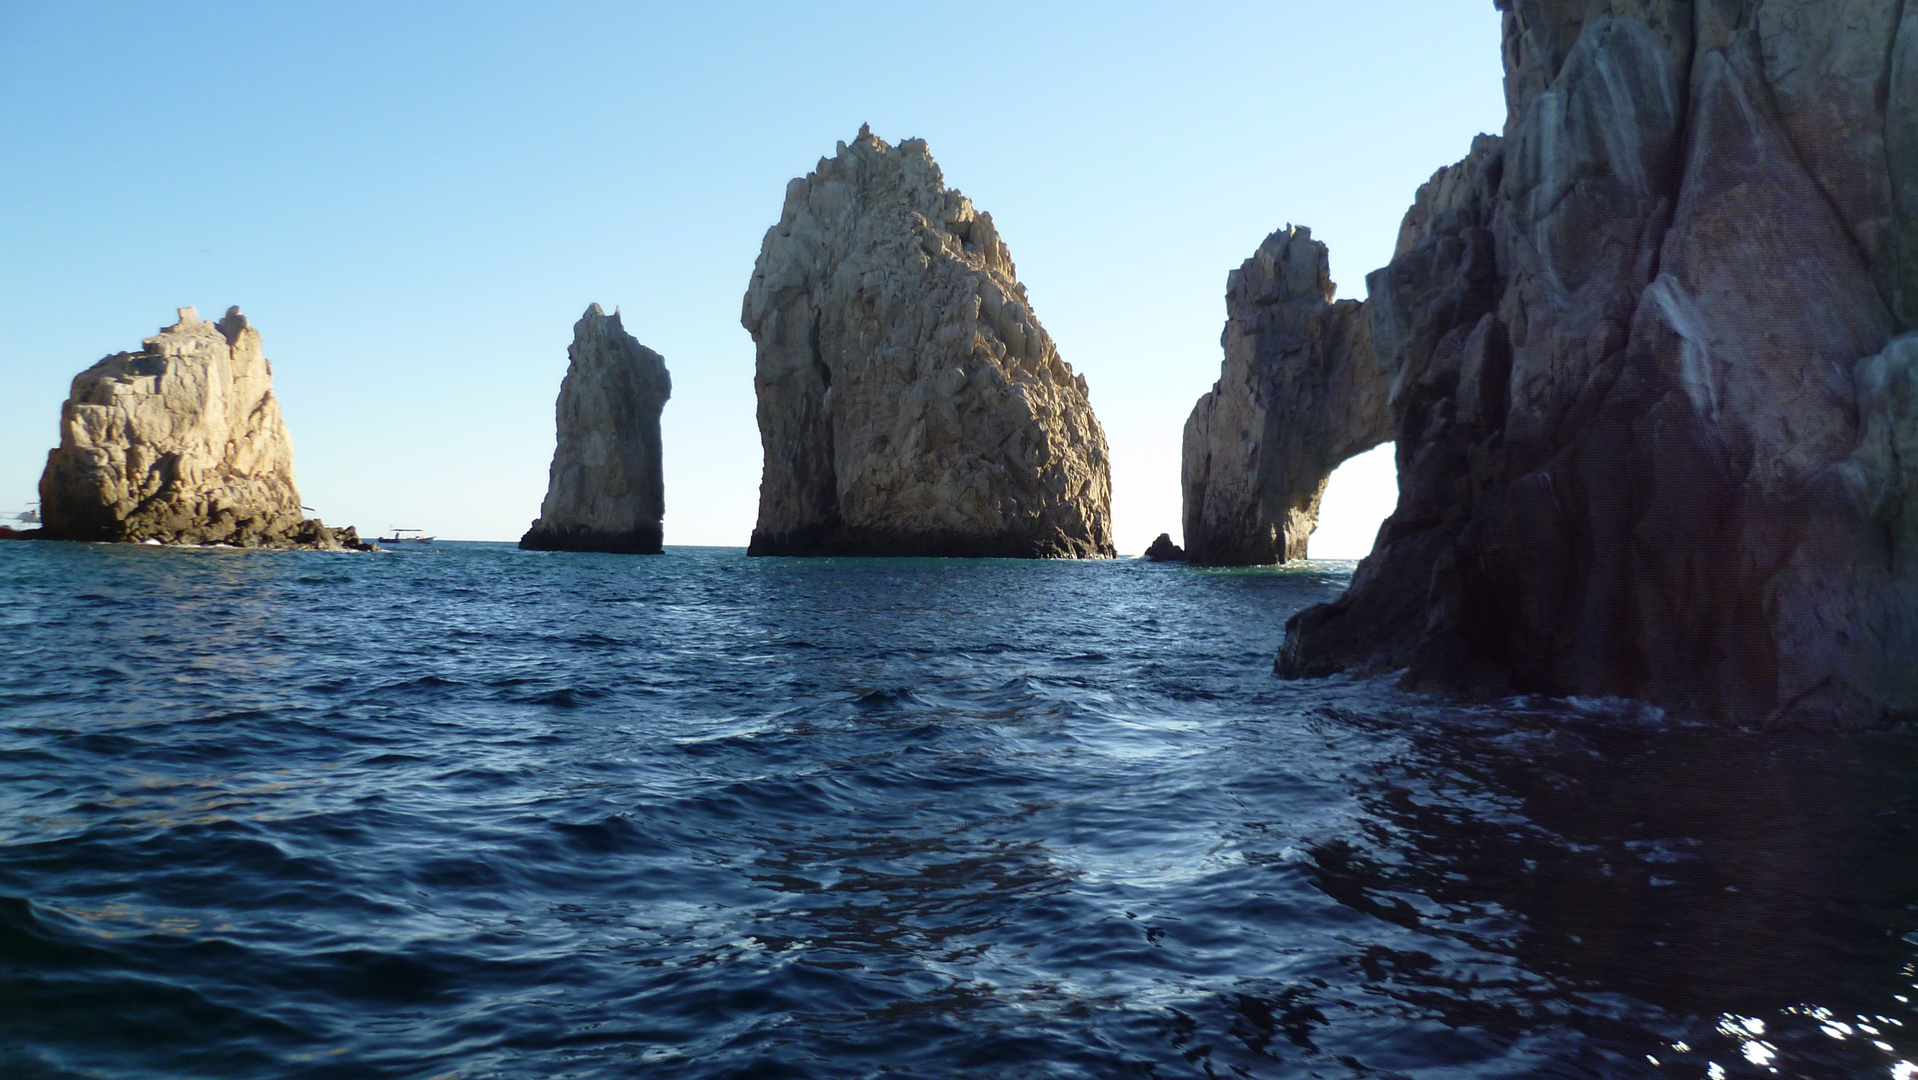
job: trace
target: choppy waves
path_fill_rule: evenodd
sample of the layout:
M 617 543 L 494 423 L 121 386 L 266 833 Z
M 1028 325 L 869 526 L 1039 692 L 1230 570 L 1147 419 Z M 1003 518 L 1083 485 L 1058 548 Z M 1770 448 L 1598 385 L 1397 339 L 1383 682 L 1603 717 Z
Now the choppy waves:
M 655 559 L 524 553 L 496 544 L 363 556 L 14 544 L 0 553 L 0 1074 L 25 1077 L 1672 1076 L 1898 1076 L 1911 1056 L 1918 915 L 1918 740 L 1903 734 L 1837 738 L 1721 733 L 1681 727 L 1622 703 L 1518 701 L 1451 707 L 1371 682 L 1279 683 L 1269 671 L 1286 616 L 1339 590 L 1349 566 L 1229 574 L 1131 564 L 746 559 L 739 552 L 683 549 Z

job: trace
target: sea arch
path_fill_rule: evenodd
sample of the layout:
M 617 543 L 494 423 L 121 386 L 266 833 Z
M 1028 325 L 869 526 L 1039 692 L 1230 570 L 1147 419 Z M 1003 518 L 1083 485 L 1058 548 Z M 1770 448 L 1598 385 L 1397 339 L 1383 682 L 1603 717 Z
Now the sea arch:
M 1301 226 L 1289 226 L 1270 235 L 1250 259 L 1228 277 L 1223 373 L 1213 389 L 1199 400 L 1185 427 L 1182 469 L 1183 525 L 1188 560 L 1202 565 L 1235 566 L 1267 565 L 1305 558 L 1330 476 L 1346 460 L 1394 439 L 1388 405 L 1392 380 L 1375 356 L 1364 302 L 1335 300 L 1327 248 Z

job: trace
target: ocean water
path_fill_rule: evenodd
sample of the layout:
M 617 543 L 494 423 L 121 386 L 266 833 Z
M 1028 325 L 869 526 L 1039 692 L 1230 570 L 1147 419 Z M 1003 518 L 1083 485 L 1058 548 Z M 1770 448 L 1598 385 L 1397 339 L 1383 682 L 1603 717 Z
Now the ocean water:
M 479 543 L 364 555 L 0 543 L 0 1077 L 612 1077 L 1915 1077 L 1918 1054 L 1918 736 L 1756 734 L 1690 728 L 1625 702 L 1521 700 L 1467 706 L 1417 697 L 1379 681 L 1281 682 L 1269 670 L 1287 616 L 1342 589 L 1349 563 L 1230 573 L 1121 562 L 746 559 L 740 550 L 678 549 L 653 558 L 534 553 Z

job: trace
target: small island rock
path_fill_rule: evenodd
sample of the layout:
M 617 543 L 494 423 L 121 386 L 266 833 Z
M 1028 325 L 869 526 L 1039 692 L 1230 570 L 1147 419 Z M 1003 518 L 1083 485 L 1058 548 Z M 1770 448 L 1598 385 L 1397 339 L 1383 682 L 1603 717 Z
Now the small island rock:
M 39 486 L 45 539 L 182 544 L 218 544 L 268 548 L 370 549 L 351 527 L 336 530 L 304 517 L 295 482 L 291 441 L 272 388 L 272 366 L 262 352 L 260 336 L 236 306 L 216 323 L 205 322 L 189 307 L 179 309 L 179 322 L 144 340 L 142 351 L 110 354 L 76 377 L 62 412 L 60 446 L 51 452 Z
M 568 347 L 569 366 L 557 398 L 557 442 L 540 516 L 518 543 L 522 549 L 654 554 L 662 551 L 663 491 L 660 416 L 672 389 L 663 357 L 642 345 L 624 329 L 619 312 L 609 315 L 595 302 L 576 323 L 574 342 Z
M 873 555 L 1111 557 L 1110 484 L 1106 439 L 1088 401 L 1085 381 L 1067 366 L 1036 317 L 991 218 L 944 184 L 940 170 L 920 139 L 890 146 L 863 128 L 854 142 L 789 186 L 779 222 L 766 234 L 741 315 L 756 344 L 756 387 L 764 460 L 758 519 L 749 550 L 755 555 Z
M 1147 561 L 1159 562 L 1182 561 L 1186 559 L 1186 551 L 1174 542 L 1168 533 L 1162 533 L 1145 551 L 1143 556 Z

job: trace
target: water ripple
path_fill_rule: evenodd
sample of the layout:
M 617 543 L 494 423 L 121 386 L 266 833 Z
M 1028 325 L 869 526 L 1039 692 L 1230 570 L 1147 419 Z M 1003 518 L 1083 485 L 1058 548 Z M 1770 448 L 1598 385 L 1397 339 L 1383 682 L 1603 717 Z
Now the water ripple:
M 737 551 L 685 549 L 645 560 L 453 544 L 374 557 L 0 544 L 0 1075 L 11 1077 L 1380 1077 L 1912 1077 L 1918 972 L 1918 739 L 1907 733 L 1819 738 L 1694 730 L 1627 702 L 1517 700 L 1451 707 L 1368 681 L 1277 682 L 1269 670 L 1286 616 L 1343 588 L 1349 565 L 1222 573 L 1135 564 L 746 559 Z

